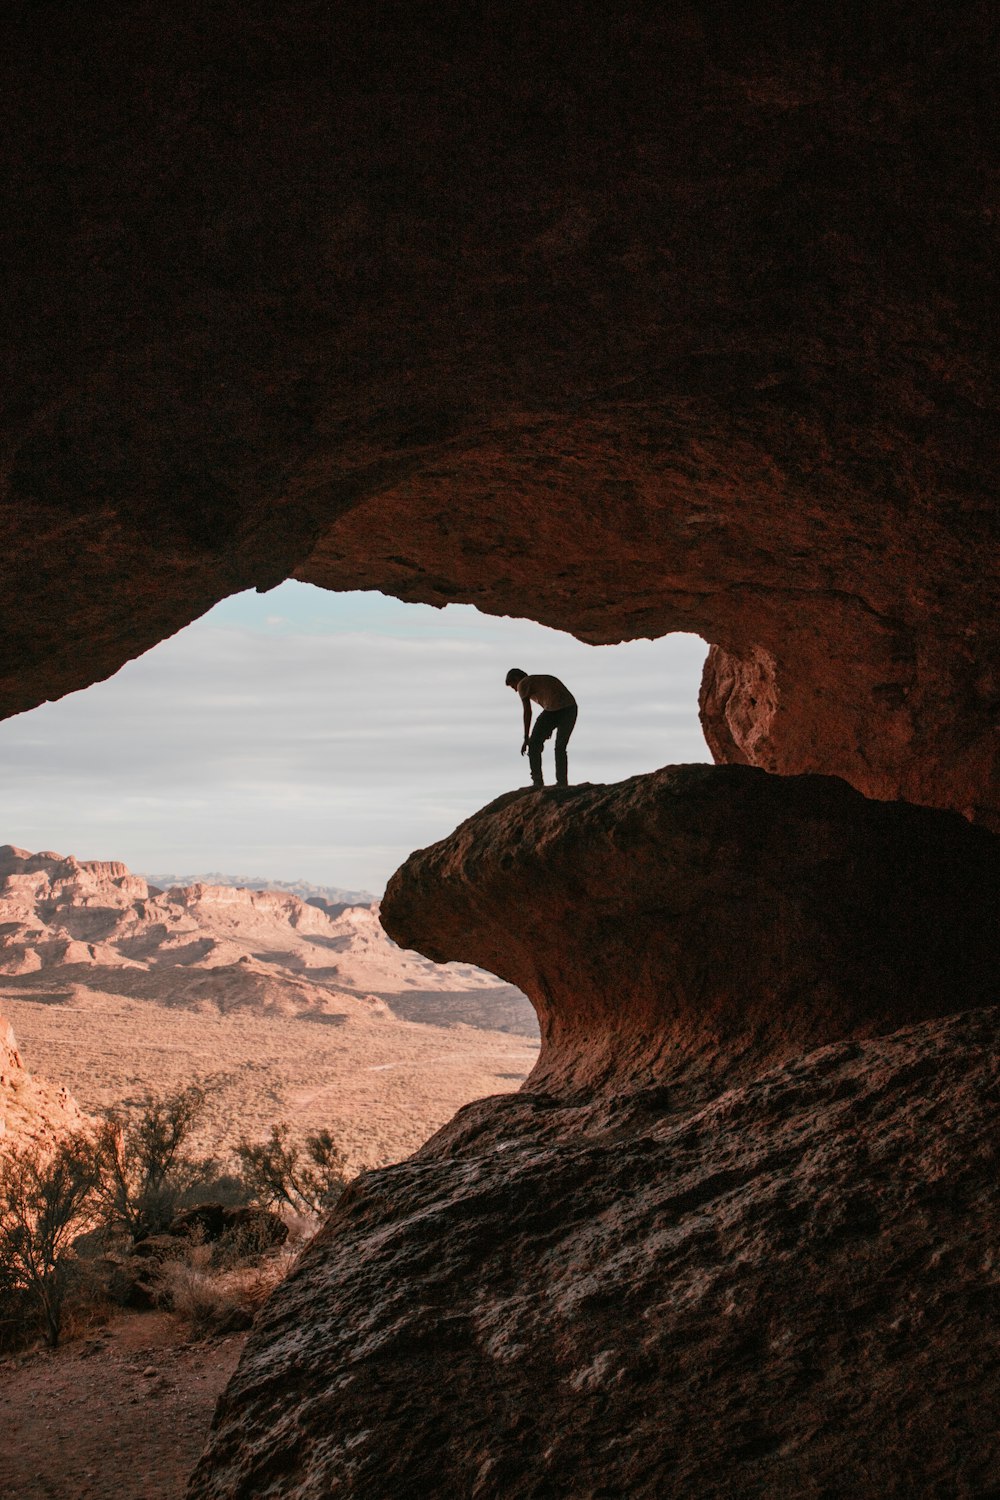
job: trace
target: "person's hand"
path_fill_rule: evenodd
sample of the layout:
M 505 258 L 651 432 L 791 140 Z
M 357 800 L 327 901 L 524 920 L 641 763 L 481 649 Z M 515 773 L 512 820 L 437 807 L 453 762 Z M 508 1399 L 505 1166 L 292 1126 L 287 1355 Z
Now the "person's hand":
M 525 739 L 522 744 L 521 751 L 522 756 L 526 754 L 529 747 L 529 743 L 528 739 Z

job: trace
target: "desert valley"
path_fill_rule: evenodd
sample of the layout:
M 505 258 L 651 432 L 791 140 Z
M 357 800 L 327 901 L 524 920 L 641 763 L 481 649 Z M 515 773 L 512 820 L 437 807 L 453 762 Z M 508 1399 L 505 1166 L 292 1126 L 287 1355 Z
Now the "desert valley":
M 33 854 L 9 845 L 0 848 L 0 1011 L 11 1024 L 27 1071 L 51 1082 L 38 1098 L 59 1109 L 61 1087 L 88 1113 L 210 1078 L 208 1105 L 200 1130 L 203 1149 L 224 1156 L 239 1135 L 261 1136 L 274 1121 L 287 1121 L 295 1135 L 329 1128 L 345 1151 L 352 1171 L 384 1164 L 411 1152 L 469 1099 L 519 1088 L 537 1057 L 537 1025 L 531 1005 L 520 992 L 468 964 L 437 965 L 392 943 L 379 924 L 377 906 L 306 901 L 289 893 L 200 884 L 161 891 L 117 862 L 87 862 L 49 852 Z M 13 1134 L 18 1092 L 0 1088 Z M 19 1111 L 20 1129 L 31 1130 L 28 1113 Z
M 538 1057 L 538 1030 L 533 1007 L 519 991 L 470 965 L 434 963 L 391 942 L 379 923 L 377 904 L 360 892 L 306 886 L 271 890 L 201 881 L 162 889 L 115 862 L 89 861 L 5 845 L 0 850 L 0 1134 L 4 1147 L 49 1150 L 69 1132 L 91 1128 L 109 1106 L 136 1113 L 149 1093 L 163 1098 L 198 1082 L 206 1087 L 191 1144 L 226 1165 L 238 1139 L 263 1140 L 273 1125 L 287 1126 L 292 1146 L 328 1129 L 342 1150 L 349 1175 L 407 1156 L 470 1099 L 517 1089 Z M 108 1500 L 130 1494 L 148 1500 L 177 1500 L 204 1443 L 212 1408 L 242 1349 L 245 1333 L 223 1330 L 206 1339 L 166 1298 L 166 1306 L 135 1310 L 97 1304 L 68 1319 L 64 1348 L 12 1354 L 0 1372 L 0 1420 L 13 1441 L 0 1485 L 3 1500 Z M 290 1265 L 290 1252 L 281 1252 L 270 1276 Z

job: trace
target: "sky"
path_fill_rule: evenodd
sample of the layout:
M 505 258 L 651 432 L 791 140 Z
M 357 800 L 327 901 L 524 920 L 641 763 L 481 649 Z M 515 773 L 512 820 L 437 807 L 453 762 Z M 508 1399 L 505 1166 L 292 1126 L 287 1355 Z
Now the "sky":
M 376 593 L 333 593 L 290 581 L 262 596 L 252 591 L 232 597 L 104 682 L 0 723 L 0 784 L 4 787 L 0 842 L 92 859 L 121 859 L 134 871 L 185 874 L 213 871 L 382 892 L 388 877 L 413 849 L 436 841 L 491 799 L 530 780 L 522 757 L 520 701 L 503 683 L 508 668 L 552 672 L 568 683 L 581 710 L 569 748 L 570 782 L 609 782 L 668 764 L 710 759 L 697 719 L 697 695 L 706 644 L 690 634 L 596 648 L 525 620 L 484 616 L 469 606 L 408 605 Z M 544 759 L 546 781 L 554 780 L 551 740 Z

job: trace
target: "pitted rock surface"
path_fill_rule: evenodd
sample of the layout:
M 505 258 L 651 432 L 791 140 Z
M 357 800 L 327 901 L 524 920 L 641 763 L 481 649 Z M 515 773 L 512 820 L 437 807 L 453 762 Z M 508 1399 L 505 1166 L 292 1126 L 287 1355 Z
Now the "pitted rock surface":
M 234 1379 L 220 1403 L 209 1448 L 192 1481 L 190 1500 L 236 1500 L 248 1496 L 511 1500 L 648 1500 L 795 1496 L 984 1497 L 1000 1475 L 997 1220 L 998 1012 L 981 1009 L 877 1038 L 833 1044 L 785 1064 L 693 1113 L 647 1112 L 626 1129 L 587 1129 L 585 1112 L 520 1095 L 469 1107 L 481 1122 L 476 1144 L 457 1151 L 446 1132 L 410 1161 L 360 1178 L 291 1277 L 261 1314 Z M 539 1140 L 538 1114 L 562 1116 L 563 1140 Z
M 408 1162 L 360 1177 L 261 1317 L 218 1412 L 210 1446 L 192 1481 L 191 1500 L 343 1496 L 563 1500 L 800 1496 L 982 1495 L 1000 1470 L 1000 1432 L 992 1416 L 1000 1385 L 993 1320 L 999 1304 L 996 1104 L 1000 1099 L 996 956 L 997 838 L 952 814 L 871 802 L 832 778 L 779 779 L 749 768 L 674 767 L 613 786 L 508 794 L 396 872 L 382 906 L 389 929 L 435 957 L 471 957 L 518 981 L 538 1005 L 544 1038 L 541 1061 L 519 1094 L 468 1105 Z
M 574 23 L 557 3 L 488 10 L 449 0 L 433 8 L 294 0 L 282 5 L 126 2 L 113 8 L 16 5 L 2 56 L 6 185 L 3 458 L 0 474 L 0 711 L 11 714 L 108 674 L 233 591 L 288 578 L 529 616 L 597 642 L 693 629 L 713 643 L 701 706 L 713 753 L 780 772 L 838 773 L 871 796 L 899 796 L 996 821 L 998 361 L 995 184 L 995 28 L 989 7 L 878 0 L 864 7 L 805 8 L 796 0 L 751 0 L 739 7 L 629 0 Z
M 1000 839 L 954 814 L 868 800 L 832 777 L 779 778 L 749 767 L 674 766 L 615 784 L 508 793 L 466 821 L 444 841 L 413 854 L 392 878 L 381 907 L 382 922 L 395 940 L 435 958 L 477 963 L 515 984 L 530 997 L 539 1015 L 543 1048 L 527 1087 L 536 1092 L 625 1094 L 662 1085 L 690 1103 L 825 1042 L 895 1030 L 901 1025 L 962 1006 L 992 1003 L 1000 993 Z

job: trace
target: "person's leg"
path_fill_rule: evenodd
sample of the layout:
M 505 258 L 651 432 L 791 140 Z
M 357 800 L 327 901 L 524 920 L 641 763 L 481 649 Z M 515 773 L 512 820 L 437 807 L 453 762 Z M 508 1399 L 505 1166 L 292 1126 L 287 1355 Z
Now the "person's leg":
M 568 786 L 568 767 L 567 744 L 576 722 L 577 708 L 573 707 L 559 711 L 559 722 L 556 728 L 555 749 L 556 780 L 558 785 Z
M 534 785 L 539 787 L 543 785 L 542 760 L 543 745 L 556 727 L 556 715 L 544 709 L 538 716 L 529 738 L 529 748 L 528 752 L 532 781 Z

